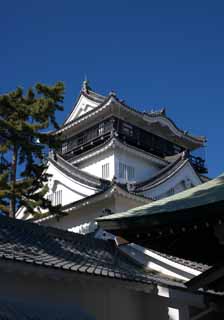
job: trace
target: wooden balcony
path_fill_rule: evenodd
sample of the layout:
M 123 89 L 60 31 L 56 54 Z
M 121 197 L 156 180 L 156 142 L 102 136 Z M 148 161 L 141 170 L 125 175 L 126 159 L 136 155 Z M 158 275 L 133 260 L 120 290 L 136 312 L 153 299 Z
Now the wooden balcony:
M 66 160 L 69 160 L 76 157 L 84 152 L 88 151 L 97 146 L 102 144 L 103 143 L 111 137 L 111 131 L 107 131 L 97 136 L 93 136 L 92 139 L 87 140 L 83 143 L 81 143 L 78 145 L 70 146 L 68 150 L 65 152 L 61 152 Z
M 184 148 L 161 137 L 155 135 L 142 129 L 132 125 L 122 120 L 112 117 L 105 120 L 75 136 L 67 141 L 65 143 L 62 147 L 61 153 L 65 159 L 69 160 L 95 147 L 100 145 L 110 138 L 114 134 L 123 142 L 162 158 L 180 153 L 185 150 Z M 199 173 L 207 173 L 207 169 L 205 167 L 205 161 L 200 157 L 193 156 L 188 152 L 189 159 L 195 169 Z

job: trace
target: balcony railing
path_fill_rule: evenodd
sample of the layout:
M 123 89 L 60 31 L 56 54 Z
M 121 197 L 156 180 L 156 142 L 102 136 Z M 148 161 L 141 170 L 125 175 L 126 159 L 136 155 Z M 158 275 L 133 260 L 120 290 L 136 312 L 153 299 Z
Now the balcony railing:
M 64 158 L 68 160 L 69 159 L 74 158 L 82 153 L 87 151 L 101 144 L 111 137 L 111 131 L 107 131 L 99 135 L 93 136 L 92 135 L 92 139 L 89 139 L 85 141 L 85 142 L 78 145 L 74 145 L 72 148 L 72 146 L 65 151 L 67 152 L 62 152 Z
M 124 142 L 133 146 L 162 158 L 174 155 L 184 151 L 184 148 L 154 134 L 146 131 L 138 127 L 133 126 L 119 119 L 114 118 L 110 118 L 105 120 L 90 128 L 70 139 L 62 148 L 62 153 L 64 158 L 68 160 L 73 158 L 84 152 L 85 152 L 103 143 L 108 139 L 109 139 L 112 133 L 116 132 L 118 138 Z M 189 159 L 192 165 L 198 173 L 207 173 L 207 170 L 205 166 L 205 160 L 201 157 L 195 156 L 189 153 L 188 154 Z

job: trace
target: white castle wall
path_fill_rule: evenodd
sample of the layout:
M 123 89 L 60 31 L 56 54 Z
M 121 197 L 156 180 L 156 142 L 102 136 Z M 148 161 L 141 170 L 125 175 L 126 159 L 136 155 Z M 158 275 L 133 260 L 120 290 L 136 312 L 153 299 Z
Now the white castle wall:
M 62 190 L 62 205 L 65 205 L 72 202 L 77 201 L 84 198 L 89 196 L 95 194 L 97 190 L 89 186 L 85 185 L 82 184 L 77 181 L 75 181 L 61 171 L 58 170 L 54 165 L 50 163 L 47 172 L 53 176 L 49 178 L 49 184 L 48 182 L 49 190 L 49 195 L 51 192 L 55 192 L 61 190 Z
M 133 179 L 133 181 L 139 182 L 148 179 L 161 169 L 155 164 L 150 161 L 128 152 L 120 149 L 115 151 L 115 175 L 120 183 L 124 182 L 127 182 L 125 180 L 119 177 L 119 162 L 123 163 L 129 166 L 134 168 L 135 175 Z
M 119 162 L 134 168 L 135 175 L 132 181 L 142 181 L 149 178 L 153 175 L 160 170 L 160 167 L 149 160 L 142 158 L 138 155 L 134 155 L 133 153 L 125 151 L 120 148 L 112 148 L 107 150 L 99 155 L 93 156 L 79 164 L 79 168 L 85 171 L 98 177 L 102 178 L 102 166 L 109 163 L 109 175 L 108 180 L 112 180 L 115 176 L 120 183 L 126 183 L 127 180 L 119 177 Z
M 110 180 L 112 180 L 115 175 L 115 171 L 114 162 L 115 164 L 114 155 L 114 151 L 112 150 L 108 150 L 103 153 L 99 155 L 94 156 L 83 162 L 79 165 L 79 168 L 86 172 L 87 172 L 100 178 L 102 178 L 102 166 L 106 164 L 109 164 L 109 175 L 107 179 Z
M 66 230 L 70 230 L 74 228 L 75 227 L 83 225 L 87 223 L 92 222 L 98 217 L 102 215 L 103 215 L 103 209 L 105 208 L 109 209 L 113 212 L 115 212 L 114 204 L 114 200 L 111 198 L 107 199 L 102 199 L 101 201 L 94 203 L 85 204 L 77 209 L 78 210 L 73 210 L 69 211 L 67 215 L 60 219 L 52 218 L 52 219 L 41 222 L 41 225 L 45 225 L 54 227 Z

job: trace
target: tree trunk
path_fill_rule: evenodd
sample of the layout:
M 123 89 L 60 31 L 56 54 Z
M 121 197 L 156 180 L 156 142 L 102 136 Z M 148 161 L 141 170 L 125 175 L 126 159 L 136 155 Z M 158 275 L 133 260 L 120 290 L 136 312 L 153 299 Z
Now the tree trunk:
M 16 189 L 16 183 L 17 165 L 17 156 L 18 152 L 17 150 L 17 146 L 14 145 L 13 150 L 12 158 L 11 171 L 11 175 L 10 180 L 12 188 L 11 190 L 10 205 L 9 217 L 14 218 L 15 218 L 16 208 L 16 193 L 15 195 Z

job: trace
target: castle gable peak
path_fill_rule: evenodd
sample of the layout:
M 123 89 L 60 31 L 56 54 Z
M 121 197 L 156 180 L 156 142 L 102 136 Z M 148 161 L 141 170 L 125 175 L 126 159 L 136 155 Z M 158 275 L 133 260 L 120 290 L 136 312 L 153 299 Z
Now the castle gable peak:
M 80 94 L 73 107 L 72 110 L 67 118 L 64 123 L 64 125 L 67 124 L 75 119 L 92 110 L 97 107 L 102 103 L 105 101 L 106 97 L 99 94 L 93 91 L 92 90 L 89 84 L 88 80 L 84 80 L 82 86 Z

